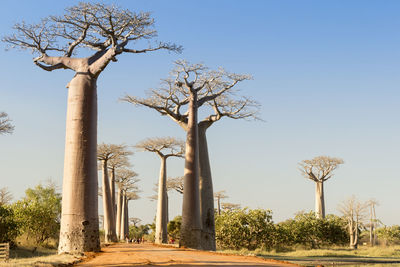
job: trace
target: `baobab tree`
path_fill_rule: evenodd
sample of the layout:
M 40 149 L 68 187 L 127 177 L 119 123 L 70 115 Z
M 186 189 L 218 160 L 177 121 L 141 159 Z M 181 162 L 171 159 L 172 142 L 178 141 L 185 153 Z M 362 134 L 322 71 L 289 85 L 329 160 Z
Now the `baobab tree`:
M 375 231 L 377 226 L 378 221 L 376 217 L 376 213 L 375 208 L 378 204 L 379 205 L 378 201 L 374 199 L 370 199 L 367 203 L 368 207 L 369 205 L 370 213 L 370 221 L 369 225 L 370 237 L 370 245 L 374 247 L 376 239 L 376 235 Z
M 221 206 L 222 210 L 227 211 L 232 211 L 238 209 L 242 208 L 241 207 L 241 205 L 239 204 L 230 203 L 224 202 L 226 203 L 221 203 Z
M 13 132 L 14 128 L 14 127 L 11 123 L 11 119 L 9 118 L 7 113 L 3 112 L 0 112 L 0 134 L 10 134 Z
M 217 201 L 217 212 L 219 216 L 221 213 L 221 199 L 224 199 L 229 197 L 226 195 L 226 191 L 224 190 L 221 191 L 217 191 L 219 192 L 214 193 L 214 197 Z
M 350 239 L 349 242 L 350 248 L 354 249 L 358 249 L 359 231 L 359 227 L 363 222 L 365 218 L 365 213 L 369 203 L 362 203 L 357 200 L 353 195 L 339 206 L 339 210 L 344 216 L 348 223 L 348 227 Z
M 38 56 L 33 59 L 34 64 L 46 71 L 52 71 L 60 69 L 68 69 L 75 72 L 75 76 L 68 84 L 68 101 L 66 125 L 66 142 L 65 151 L 61 224 L 59 247 L 58 253 L 76 253 L 100 250 L 98 227 L 97 188 L 97 163 L 96 159 L 97 139 L 97 80 L 100 74 L 107 67 L 111 61 L 115 62 L 120 54 L 127 53 L 144 53 L 162 49 L 179 52 L 182 48 L 173 44 L 158 42 L 153 45 L 138 49 L 128 46 L 133 43 L 137 44 L 141 40 L 148 40 L 156 37 L 157 33 L 153 28 L 154 22 L 149 13 L 136 13 L 114 6 L 110 6 L 98 3 L 86 3 L 82 2 L 77 5 L 67 8 L 64 15 L 46 17 L 36 24 L 17 23 L 14 27 L 16 32 L 1 39 L 12 48 L 19 48 L 23 50 L 29 50 Z M 85 48 L 94 51 L 92 55 L 79 58 L 74 55 L 83 50 L 77 48 Z
M 108 167 L 110 171 L 110 180 L 111 202 L 113 207 L 114 213 L 115 215 L 116 213 L 116 202 L 115 183 L 115 173 L 117 169 L 122 168 L 128 168 L 132 166 L 129 162 L 128 157 L 129 156 L 133 155 L 133 152 L 128 150 L 126 146 L 124 146 L 116 155 L 115 157 L 111 158 L 108 162 Z
M 339 167 L 339 165 L 344 163 L 343 159 L 324 156 L 319 156 L 309 160 L 304 160 L 299 163 L 299 169 L 305 177 L 315 182 L 316 183 L 315 198 L 315 213 L 318 218 L 325 218 L 325 212 L 324 189 L 324 182 L 331 178 L 333 175 L 333 171 Z
M 184 142 L 175 138 L 171 137 L 166 137 L 164 138 L 149 138 L 138 143 L 135 147 L 141 150 L 156 153 L 160 157 L 161 161 L 160 174 L 158 184 L 158 192 L 157 211 L 156 220 L 155 243 L 168 243 L 167 225 L 168 223 L 168 208 L 167 185 L 167 167 L 166 162 L 169 157 L 183 157 L 184 153 Z
M 184 190 L 184 177 L 182 176 L 178 177 L 168 177 L 166 185 L 167 185 L 167 189 L 172 189 L 179 193 L 179 194 L 183 194 Z
M 124 195 L 126 191 L 134 190 L 138 190 L 136 183 L 140 181 L 137 177 L 138 175 L 137 173 L 131 170 L 126 168 L 116 170 L 116 181 L 118 188 L 117 201 L 116 224 L 116 231 L 118 239 L 122 239 L 125 237 L 123 231 L 121 231 L 122 219 L 124 211 L 125 206 L 123 205 L 125 200 Z
M 149 107 L 157 111 L 162 115 L 167 115 L 181 126 L 187 133 L 184 182 L 185 190 L 182 211 L 182 231 L 180 241 L 183 246 L 195 248 L 202 248 L 208 250 L 215 250 L 215 236 L 214 207 L 212 181 L 206 138 L 206 130 L 215 122 L 225 116 L 233 118 L 246 118 L 253 117 L 256 113 L 251 107 L 259 107 L 256 102 L 246 98 L 238 99 L 233 98 L 232 89 L 238 83 L 245 80 L 251 79 L 252 76 L 229 73 L 221 69 L 217 71 L 210 71 L 202 64 L 190 64 L 185 61 L 177 61 L 171 77 L 162 81 L 162 87 L 157 90 L 150 90 L 148 98 L 143 99 L 127 95 L 122 100 L 138 105 Z M 198 121 L 198 110 L 202 105 L 213 108 L 214 112 L 203 120 Z M 180 111 L 185 105 L 187 109 L 185 113 Z
M 123 200 L 123 207 L 121 223 L 121 237 L 127 238 L 125 237 L 129 236 L 129 208 L 128 210 L 129 202 L 130 200 L 134 200 L 139 199 L 138 191 L 125 191 L 124 189 Z
M 130 152 L 126 150 L 126 145 L 107 144 L 101 143 L 103 144 L 98 145 L 97 153 L 97 157 L 100 162 L 101 160 L 102 178 L 102 193 L 104 217 L 105 242 L 116 242 L 117 240 L 116 230 L 115 207 L 115 196 L 114 199 L 114 204 L 112 201 L 112 192 L 113 190 L 115 195 L 114 181 L 109 179 L 108 173 L 109 169 L 108 162 L 115 158 L 122 157 L 126 157 Z

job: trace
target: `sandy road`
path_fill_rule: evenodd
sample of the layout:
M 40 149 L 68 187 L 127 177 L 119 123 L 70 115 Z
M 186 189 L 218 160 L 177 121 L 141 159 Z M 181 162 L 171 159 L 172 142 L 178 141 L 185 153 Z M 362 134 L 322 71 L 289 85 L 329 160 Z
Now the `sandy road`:
M 287 264 L 271 260 L 269 261 L 254 257 L 239 256 L 233 255 L 224 255 L 216 253 L 201 251 L 188 250 L 164 246 L 157 246 L 150 244 L 122 244 L 122 243 L 106 247 L 102 249 L 102 252 L 96 254 L 94 258 L 89 259 L 76 265 L 77 266 L 163 266 L 174 266 L 178 267 L 199 265 L 206 266 L 232 266 L 236 267 L 245 266 L 297 266 L 293 264 Z

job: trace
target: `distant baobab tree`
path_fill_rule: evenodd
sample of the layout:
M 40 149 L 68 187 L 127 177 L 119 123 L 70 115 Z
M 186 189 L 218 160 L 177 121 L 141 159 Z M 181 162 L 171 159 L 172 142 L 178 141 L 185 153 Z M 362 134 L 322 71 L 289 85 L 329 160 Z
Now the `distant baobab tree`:
M 358 249 L 359 233 L 359 228 L 365 219 L 366 212 L 367 206 L 368 208 L 369 203 L 361 203 L 353 196 L 346 200 L 342 202 L 339 206 L 339 210 L 347 221 L 348 223 L 348 227 L 350 239 L 350 248 L 354 249 Z
M 226 203 L 221 203 L 221 206 L 222 210 L 227 211 L 231 211 L 236 210 L 241 208 L 241 205 L 239 204 L 230 203 L 224 202 Z
M 115 208 L 115 191 L 114 180 L 109 178 L 108 171 L 109 173 L 109 167 L 108 162 L 116 158 L 126 157 L 127 155 L 132 153 L 127 150 L 126 145 L 107 144 L 101 143 L 103 144 L 98 145 L 97 153 L 97 157 L 100 162 L 101 160 L 102 172 L 102 193 L 104 217 L 105 243 L 117 241 L 116 229 Z M 114 203 L 113 200 L 113 193 L 114 195 Z
M 125 239 L 126 229 L 122 228 L 125 227 L 126 223 L 126 216 L 125 212 L 126 212 L 125 208 L 127 204 L 126 201 L 126 192 L 133 191 L 138 193 L 138 188 L 136 184 L 140 181 L 137 177 L 139 175 L 131 169 L 124 168 L 120 168 L 122 169 L 117 169 L 116 174 L 115 172 L 116 181 L 118 188 L 117 200 L 116 223 L 116 230 L 117 238 L 121 240 Z
M 214 197 L 217 201 L 217 214 L 220 215 L 221 213 L 221 199 L 224 199 L 229 197 L 226 195 L 226 191 L 224 190 L 220 191 L 219 191 L 215 193 L 214 192 Z
M 11 124 L 11 120 L 8 115 L 8 114 L 4 112 L 0 112 L 0 134 L 10 134 L 13 132 L 14 128 L 15 127 Z
M 325 218 L 325 212 L 324 189 L 324 182 L 331 178 L 333 175 L 333 171 L 338 168 L 339 165 L 344 163 L 343 159 L 324 156 L 319 156 L 309 160 L 304 160 L 299 163 L 299 169 L 305 177 L 315 182 L 316 183 L 315 200 L 315 213 L 318 218 Z
M 127 95 L 122 99 L 135 105 L 145 106 L 154 109 L 162 115 L 168 116 L 182 127 L 187 133 L 187 143 L 186 148 L 184 182 L 185 188 L 183 197 L 181 238 L 180 242 L 182 246 L 211 250 L 215 250 L 215 237 L 214 206 L 212 181 L 206 137 L 206 130 L 215 122 L 223 117 L 236 118 L 255 118 L 259 104 L 247 98 L 235 99 L 232 92 L 235 85 L 242 81 L 250 79 L 252 76 L 229 73 L 221 69 L 217 71 L 211 71 L 202 64 L 190 64 L 185 61 L 175 61 L 175 67 L 170 78 L 162 80 L 162 87 L 156 90 L 150 90 L 148 98 L 143 99 Z M 202 120 L 198 121 L 198 109 L 203 105 L 212 110 L 212 114 Z M 187 111 L 180 111 L 186 106 Z
M 140 40 L 149 40 L 157 36 L 157 31 L 153 28 L 154 22 L 149 13 L 140 13 L 136 14 L 113 5 L 82 2 L 66 9 L 64 15 L 44 18 L 37 24 L 18 23 L 14 25 L 15 33 L 1 39 L 8 44 L 10 48 L 19 48 L 23 50 L 29 50 L 38 56 L 33 59 L 34 64 L 46 71 L 52 71 L 62 69 L 68 69 L 75 72 L 75 76 L 68 84 L 68 101 L 66 125 L 66 139 L 64 169 L 61 224 L 58 253 L 81 253 L 87 251 L 100 251 L 98 220 L 97 187 L 97 161 L 96 157 L 97 141 L 97 81 L 100 74 L 108 66 L 111 61 L 116 62 L 119 55 L 126 53 L 144 53 L 163 49 L 180 52 L 182 47 L 167 43 L 157 43 L 153 46 L 150 45 L 142 49 L 137 49 L 127 46 L 131 44 L 144 43 Z M 89 57 L 87 51 L 77 48 L 84 48 L 94 51 Z M 80 58 L 75 55 L 82 51 L 84 57 Z
M 161 161 L 160 173 L 158 185 L 158 194 L 157 211 L 156 220 L 155 243 L 159 244 L 162 243 L 168 243 L 167 225 L 168 223 L 168 207 L 167 184 L 167 167 L 166 162 L 169 157 L 183 157 L 184 153 L 184 142 L 175 138 L 171 137 L 167 137 L 163 138 L 149 138 L 143 141 L 139 142 L 135 147 L 141 150 L 156 153 L 160 157 Z
M 183 194 L 184 190 L 184 177 L 182 176 L 178 177 L 169 177 L 167 180 L 167 188 L 172 189 L 179 193 L 179 194 Z
M 376 229 L 377 227 L 378 221 L 376 217 L 376 212 L 375 208 L 378 204 L 379 205 L 378 201 L 374 199 L 370 199 L 367 203 L 370 209 L 370 220 L 369 224 L 370 240 L 370 245 L 373 246 L 375 245 L 376 241 Z

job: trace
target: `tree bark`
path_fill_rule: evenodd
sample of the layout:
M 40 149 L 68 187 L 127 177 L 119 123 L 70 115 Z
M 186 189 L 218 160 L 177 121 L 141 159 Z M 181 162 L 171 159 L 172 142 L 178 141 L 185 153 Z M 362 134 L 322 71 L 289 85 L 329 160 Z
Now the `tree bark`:
M 158 193 L 157 214 L 156 221 L 155 243 L 159 244 L 164 243 L 168 243 L 167 226 L 167 200 L 166 196 L 167 192 L 166 185 L 166 157 L 161 157 L 161 163 L 159 180 Z
M 218 215 L 221 215 L 220 198 L 221 197 L 217 197 L 217 209 Z
M 102 184 L 103 198 L 102 196 L 103 202 L 104 220 L 105 242 L 107 243 L 112 242 L 116 242 L 117 241 L 115 229 L 115 220 L 114 213 L 111 201 L 111 195 L 110 184 L 111 184 L 108 177 L 108 173 L 107 160 L 102 160 L 102 164 L 103 164 L 102 168 L 103 174 Z
M 201 249 L 201 223 L 200 210 L 199 187 L 199 167 L 198 135 L 197 114 L 197 92 L 191 92 L 188 110 L 189 111 L 187 128 L 188 127 L 186 144 L 184 178 L 184 187 L 182 211 L 182 218 L 181 233 L 179 245 L 185 247 L 197 249 Z
M 128 233 L 126 231 L 126 207 L 127 209 L 126 205 L 127 205 L 126 197 L 125 193 L 123 194 L 122 207 L 121 225 L 121 239 L 125 240 Z
M 124 215 L 124 228 L 125 236 L 127 235 L 129 238 L 129 213 L 128 206 L 129 202 L 128 198 L 125 198 L 125 203 L 126 201 L 125 205 L 124 210 L 125 217 Z
M 77 73 L 69 84 L 68 101 L 66 124 L 66 134 L 64 167 L 61 223 L 58 253 L 80 253 L 90 251 L 100 251 L 99 232 L 98 204 L 97 155 L 97 96 L 96 79 L 85 73 Z
M 111 176 L 109 180 L 110 184 L 111 201 L 111 205 L 113 213 L 114 218 L 116 218 L 116 208 L 115 185 L 115 168 L 111 168 Z M 114 225 L 115 227 L 115 222 Z
M 210 163 L 209 158 L 207 141 L 206 134 L 207 126 L 198 125 L 199 159 L 199 179 L 200 201 L 201 205 L 200 207 L 200 211 L 202 223 L 202 230 L 201 243 L 202 249 L 216 251 L 215 232 L 214 207 L 213 187 Z
M 122 208 L 123 194 L 122 189 L 118 188 L 117 207 L 116 225 L 116 233 L 118 240 L 124 239 L 123 238 L 121 235 L 121 226 Z
M 319 181 L 317 182 L 316 182 L 315 201 L 315 211 L 317 218 L 325 219 L 325 212 L 324 193 L 323 181 Z

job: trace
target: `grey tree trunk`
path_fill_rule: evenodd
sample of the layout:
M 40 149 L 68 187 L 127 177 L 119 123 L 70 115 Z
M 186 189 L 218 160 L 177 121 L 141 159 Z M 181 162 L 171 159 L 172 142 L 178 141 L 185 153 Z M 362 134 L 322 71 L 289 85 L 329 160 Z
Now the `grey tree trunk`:
M 127 204 L 125 192 L 123 195 L 122 205 L 121 227 L 121 239 L 125 239 L 128 233 L 127 234 L 126 227 L 126 207 L 127 209 L 126 204 Z
M 111 201 L 111 195 L 110 184 L 108 176 L 108 173 L 107 160 L 102 160 L 102 165 L 103 163 L 102 169 L 103 173 L 102 186 L 103 198 L 102 196 L 103 202 L 104 220 L 105 242 L 107 243 L 112 242 L 116 242 L 117 240 L 116 235 L 115 220 L 114 213 Z
M 125 198 L 124 216 L 124 228 L 125 236 L 129 236 L 129 213 L 128 206 L 129 202 L 128 198 Z
M 321 218 L 324 219 L 325 217 L 325 208 L 324 195 L 324 191 L 323 182 L 319 181 L 320 182 L 316 182 L 315 201 L 315 211 L 317 218 Z
M 166 193 L 167 195 L 166 180 L 166 157 L 161 157 L 161 163 L 159 180 L 158 193 L 157 211 L 156 222 L 155 243 L 159 244 L 164 243 L 168 243 L 167 226 L 167 198 Z
M 197 249 L 201 249 L 201 224 L 200 209 L 199 186 L 199 159 L 198 140 L 197 109 L 197 93 L 192 91 L 190 98 L 188 110 L 189 112 L 188 118 L 186 147 L 185 158 L 184 181 L 184 187 L 182 211 L 182 220 L 180 240 L 179 242 L 180 246 Z
M 221 215 L 221 208 L 220 201 L 220 197 L 217 197 L 217 209 L 218 215 Z
M 214 202 L 213 187 L 210 163 L 209 158 L 207 141 L 206 134 L 207 126 L 198 125 L 199 159 L 199 179 L 200 201 L 201 205 L 200 207 L 200 211 L 202 222 L 202 236 L 201 243 L 202 249 L 216 251 L 215 232 L 214 207 Z
M 122 208 L 123 194 L 122 189 L 118 188 L 117 204 L 116 228 L 116 233 L 118 240 L 124 239 L 123 238 L 121 235 L 121 226 Z
M 115 170 L 113 167 L 111 170 L 111 176 L 109 180 L 110 184 L 111 202 L 112 205 L 111 206 L 113 211 L 113 215 L 115 219 L 116 217 L 116 208 L 115 185 Z
M 96 79 L 87 74 L 77 73 L 69 84 L 68 101 L 66 124 L 66 133 L 64 166 L 61 223 L 58 253 L 79 253 L 89 251 L 100 251 L 99 232 L 98 204 L 97 157 L 97 96 Z

